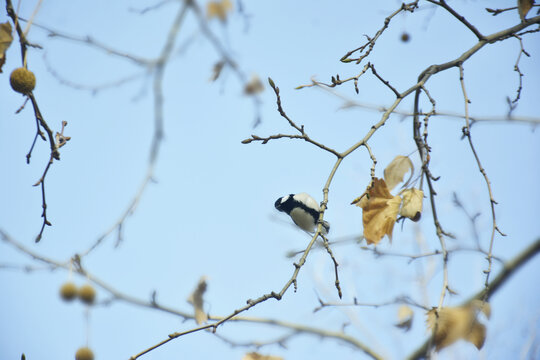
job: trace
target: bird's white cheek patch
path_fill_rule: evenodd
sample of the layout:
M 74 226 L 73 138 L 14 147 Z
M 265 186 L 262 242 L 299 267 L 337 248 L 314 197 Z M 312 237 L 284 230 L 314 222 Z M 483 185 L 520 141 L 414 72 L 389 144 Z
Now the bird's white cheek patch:
M 290 212 L 290 215 L 295 224 L 304 230 L 309 231 L 307 232 L 312 232 L 315 224 L 311 215 L 302 209 L 296 208 Z

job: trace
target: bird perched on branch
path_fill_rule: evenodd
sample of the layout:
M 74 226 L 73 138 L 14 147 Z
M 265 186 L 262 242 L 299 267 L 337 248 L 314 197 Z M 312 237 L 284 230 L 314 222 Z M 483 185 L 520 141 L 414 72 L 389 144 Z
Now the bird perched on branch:
M 280 211 L 288 214 L 296 225 L 305 231 L 313 233 L 318 223 L 320 208 L 318 203 L 311 196 L 306 193 L 301 193 L 297 194 L 292 194 L 284 196 L 276 200 L 275 204 L 275 208 Z M 322 226 L 322 233 L 325 234 L 329 233 L 330 225 L 327 221 L 323 221 Z

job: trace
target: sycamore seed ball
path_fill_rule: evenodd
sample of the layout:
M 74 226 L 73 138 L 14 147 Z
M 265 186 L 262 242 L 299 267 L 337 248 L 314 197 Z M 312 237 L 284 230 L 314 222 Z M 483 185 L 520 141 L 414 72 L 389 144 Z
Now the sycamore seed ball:
M 31 92 L 35 87 L 36 83 L 36 79 L 34 74 L 30 71 L 24 67 L 20 67 L 13 70 L 10 76 L 10 83 L 13 90 L 19 93 L 26 94 Z
M 400 38 L 402 42 L 408 42 L 410 40 L 410 36 L 407 32 L 403 32 Z
M 61 286 L 60 291 L 60 295 L 62 299 L 66 301 L 70 301 L 74 299 L 77 295 L 77 289 L 76 285 L 72 282 L 66 282 Z
M 94 360 L 94 355 L 91 349 L 87 347 L 82 347 L 78 349 L 75 355 L 75 359 L 78 360 Z
M 82 286 L 79 290 L 78 295 L 80 300 L 85 303 L 89 305 L 93 304 L 94 300 L 95 300 L 96 292 L 94 288 L 91 285 L 87 284 Z

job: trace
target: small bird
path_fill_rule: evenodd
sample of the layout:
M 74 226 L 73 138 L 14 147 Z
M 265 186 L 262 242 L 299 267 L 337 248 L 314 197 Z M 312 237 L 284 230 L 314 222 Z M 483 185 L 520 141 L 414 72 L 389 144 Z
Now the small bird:
M 313 233 L 318 223 L 320 211 L 319 204 L 311 196 L 306 193 L 301 193 L 297 194 L 292 194 L 284 196 L 276 200 L 275 204 L 275 208 L 280 211 L 288 214 L 297 226 L 306 231 Z M 330 229 L 330 225 L 327 221 L 323 221 L 322 228 L 323 234 L 327 234 Z

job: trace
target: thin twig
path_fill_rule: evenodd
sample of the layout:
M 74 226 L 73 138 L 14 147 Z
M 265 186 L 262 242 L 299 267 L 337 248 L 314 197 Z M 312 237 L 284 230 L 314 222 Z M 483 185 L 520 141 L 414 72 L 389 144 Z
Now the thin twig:
M 258 350 L 264 347 L 271 345 L 277 345 L 283 348 L 286 348 L 286 343 L 294 337 L 303 334 L 299 331 L 292 331 L 275 339 L 266 341 L 246 341 L 242 342 L 236 341 L 224 336 L 219 333 L 213 333 L 213 335 L 222 341 L 234 348 L 238 347 L 255 348 Z
M 260 141 L 264 144 L 271 140 L 279 139 L 283 138 L 298 139 L 302 139 L 324 150 L 333 154 L 337 157 L 340 158 L 340 153 L 333 149 L 326 146 L 325 145 L 310 138 L 304 129 L 304 126 L 299 126 L 292 120 L 289 117 L 285 112 L 282 106 L 281 99 L 279 92 L 279 88 L 275 84 L 272 79 L 269 78 L 269 83 L 275 93 L 277 106 L 278 111 L 282 117 L 288 121 L 289 125 L 298 131 L 301 135 L 292 135 L 278 134 L 263 138 L 256 135 L 251 135 L 251 138 L 246 139 L 241 142 L 244 144 L 248 144 L 254 141 Z
M 354 81 L 354 85 L 356 93 L 359 94 L 358 82 L 359 78 L 368 71 L 371 67 L 371 63 L 368 62 L 364 67 L 360 73 L 355 76 L 342 80 L 338 74 L 334 77 L 333 75 L 331 78 L 331 83 L 329 84 L 324 83 L 320 82 L 316 82 L 312 77 L 312 83 L 305 85 L 301 85 L 295 88 L 297 90 L 309 87 L 318 86 L 323 86 L 327 88 L 333 88 L 342 84 L 346 83 L 350 81 Z
M 378 30 L 374 36 L 372 37 L 365 35 L 368 41 L 363 45 L 357 48 L 346 53 L 339 61 L 347 63 L 354 61 L 358 64 L 371 53 L 378 39 L 384 32 L 388 27 L 393 17 L 394 17 L 403 11 L 408 11 L 412 13 L 418 6 L 418 0 L 407 4 L 403 3 L 400 8 L 396 10 L 384 20 L 384 24 L 382 28 Z M 350 56 L 357 52 L 361 55 L 357 58 L 350 58 Z
M 403 295 L 405 296 L 399 296 L 393 299 L 392 300 L 374 303 L 359 302 L 355 297 L 353 301 L 349 303 L 341 302 L 325 302 L 319 298 L 319 307 L 314 308 L 313 312 L 317 312 L 324 308 L 329 307 L 370 307 L 375 308 L 405 304 L 413 306 L 426 311 L 430 310 L 431 308 L 424 306 L 413 300 L 409 296 Z
M 108 55 L 112 55 L 118 57 L 129 60 L 137 65 L 144 66 L 149 66 L 153 65 L 153 61 L 136 55 L 120 51 L 101 42 L 102 41 L 97 40 L 90 36 L 77 36 L 64 33 L 36 23 L 34 23 L 34 26 L 43 30 L 47 32 L 48 36 L 51 38 L 57 38 L 71 41 L 84 44 L 101 51 Z M 26 21 L 25 19 L 21 18 L 22 21 Z
M 516 10 L 518 9 L 517 5 L 516 7 L 513 7 L 501 9 L 496 9 L 486 8 L 485 10 L 489 13 L 490 13 L 494 16 L 496 16 L 500 14 L 501 13 L 508 11 Z M 536 7 L 540 7 L 540 4 L 534 4 L 531 6 Z
M 343 100 L 343 105 L 339 108 L 344 109 L 355 107 L 358 107 L 379 112 L 385 112 L 388 107 L 367 103 L 359 102 L 336 91 L 326 84 L 311 78 L 312 84 L 300 86 L 303 87 L 316 87 L 328 92 L 337 97 Z M 479 122 L 498 122 L 517 123 L 537 125 L 540 124 L 540 118 L 521 116 L 516 116 L 509 114 L 512 116 L 469 116 L 471 123 Z M 460 119 L 464 119 L 465 117 L 462 113 L 447 111 L 432 111 L 428 113 L 419 111 L 417 116 L 440 116 Z M 405 117 L 413 117 L 415 114 L 409 111 L 399 110 L 395 109 L 392 113 Z
M 465 116 L 466 116 L 465 120 L 466 124 L 463 128 L 463 133 L 465 137 L 467 137 L 472 153 L 476 161 L 479 171 L 483 175 L 489 195 L 489 198 L 492 216 L 492 228 L 487 258 L 488 264 L 488 269 L 484 271 L 486 275 L 485 285 L 487 289 L 489 285 L 489 279 L 492 267 L 492 254 L 495 235 L 497 231 L 503 236 L 505 236 L 498 227 L 496 220 L 495 205 L 497 203 L 494 199 L 490 181 L 484 168 L 482 165 L 479 157 L 472 141 L 468 116 L 468 106 L 470 102 L 466 90 L 464 80 L 464 72 L 463 65 L 459 63 L 459 78 L 464 98 Z
M 519 63 L 521 58 L 521 55 L 524 54 L 529 57 L 531 57 L 529 53 L 525 51 L 521 37 L 515 34 L 515 38 L 517 38 L 520 44 L 520 49 L 516 62 L 514 66 L 514 71 L 518 73 L 519 84 L 518 88 L 516 92 L 516 96 L 512 101 L 512 103 L 516 103 L 520 98 L 522 89 L 523 82 L 522 84 L 524 74 L 521 71 L 519 67 Z
M 496 16 L 501 13 L 504 12 L 514 10 L 515 10 L 519 7 L 515 6 L 517 7 L 513 7 L 501 9 L 497 9 L 485 8 L 485 10 L 489 13 L 490 13 L 494 16 Z
M 447 4 L 445 0 L 436 1 L 434 0 L 426 0 L 429 2 L 439 6 L 443 8 L 449 12 L 453 16 L 461 22 L 474 33 L 474 34 L 478 39 L 479 40 L 484 40 L 485 37 L 481 34 L 479 30 L 468 21 L 465 18 L 465 17 L 458 13 L 452 8 Z
M 324 235 L 320 234 L 323 239 L 323 245 L 327 252 L 330 256 L 334 264 L 335 276 L 335 286 L 338 292 L 338 295 L 341 300 L 342 297 L 342 291 L 340 285 L 338 269 L 339 264 L 338 263 L 334 256 L 332 251 L 330 247 L 328 239 Z
M 409 264 L 416 260 L 428 257 L 442 255 L 442 251 L 437 249 L 436 250 L 424 252 L 416 254 L 409 254 L 396 252 L 386 251 L 382 251 L 374 247 L 362 246 L 361 249 L 372 252 L 375 257 L 379 257 L 388 256 L 394 257 L 407 258 Z M 447 255 L 454 253 L 461 252 L 476 252 L 488 256 L 488 251 L 482 249 L 477 247 L 466 247 L 458 246 L 451 248 L 447 248 Z M 499 257 L 492 255 L 493 259 L 502 263 L 504 261 Z
M 384 85 L 386 85 L 398 98 L 402 96 L 401 95 L 389 82 L 389 81 L 383 79 L 376 71 L 373 64 L 372 63 L 370 67 L 372 72 Z

